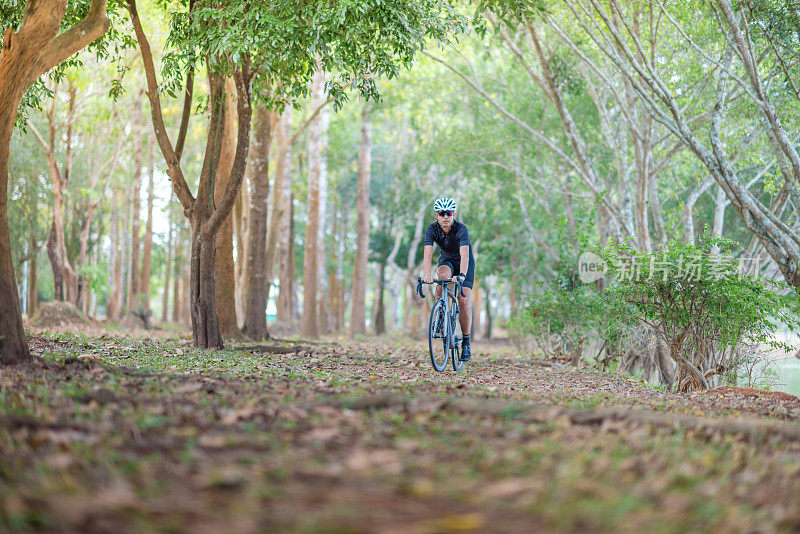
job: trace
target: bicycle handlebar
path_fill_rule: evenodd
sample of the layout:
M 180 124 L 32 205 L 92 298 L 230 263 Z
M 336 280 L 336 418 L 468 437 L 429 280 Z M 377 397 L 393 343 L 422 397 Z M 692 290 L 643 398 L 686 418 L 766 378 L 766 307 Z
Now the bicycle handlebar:
M 451 279 L 433 279 L 429 284 L 438 284 L 444 286 L 450 283 L 457 283 L 457 293 L 463 297 L 467 297 L 463 293 L 462 288 L 463 279 L 459 279 L 458 282 L 455 282 Z M 422 290 L 422 283 L 423 285 L 422 277 L 418 277 L 417 289 L 417 293 L 422 299 L 426 298 L 425 294 Z

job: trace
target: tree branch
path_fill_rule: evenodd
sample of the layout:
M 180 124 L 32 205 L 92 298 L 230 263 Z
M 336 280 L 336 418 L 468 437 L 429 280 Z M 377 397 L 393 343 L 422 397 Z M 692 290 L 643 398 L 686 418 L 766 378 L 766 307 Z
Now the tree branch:
M 92 0 L 88 13 L 84 19 L 71 28 L 52 39 L 36 61 L 32 70 L 31 80 L 35 80 L 55 66 L 72 56 L 105 34 L 111 25 L 106 15 L 107 0 Z
M 147 95 L 151 105 L 151 114 L 154 131 L 160 149 L 167 165 L 167 173 L 173 185 L 173 191 L 186 212 L 193 208 L 195 200 L 189 189 L 181 169 L 178 157 L 173 149 L 165 128 L 158 92 L 158 87 L 152 54 L 149 43 L 144 33 L 138 13 L 135 0 L 128 0 L 127 6 L 139 45 L 147 83 Z
M 191 106 L 193 91 L 194 68 L 190 66 L 187 76 L 185 94 L 180 126 L 175 148 L 175 154 L 178 162 L 180 162 L 188 129 L 188 124 L 191 113 Z
M 308 127 L 314 120 L 325 106 L 330 103 L 334 100 L 331 96 L 329 98 L 321 103 L 317 106 L 309 117 L 298 127 L 289 139 L 288 146 L 292 146 L 297 140 L 302 132 L 308 128 Z
M 252 109 L 251 76 L 249 68 L 249 57 L 245 57 L 242 66 L 236 69 L 233 74 L 237 92 L 237 107 L 238 121 L 237 144 L 234 159 L 224 195 L 203 227 L 203 232 L 215 234 L 231 210 L 241 187 L 246 168 L 246 161 L 250 143 L 249 139 Z

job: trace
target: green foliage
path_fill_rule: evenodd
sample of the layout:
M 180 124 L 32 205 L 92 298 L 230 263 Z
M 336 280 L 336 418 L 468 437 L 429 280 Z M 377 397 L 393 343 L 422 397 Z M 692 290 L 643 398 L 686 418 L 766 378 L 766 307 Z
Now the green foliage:
M 606 262 L 607 273 L 615 275 L 607 288 L 600 290 L 593 284 L 582 284 L 577 273 L 577 251 L 588 250 L 585 233 L 578 232 L 581 247 L 574 247 L 569 239 L 563 239 L 559 252 L 560 260 L 551 281 L 538 286 L 539 290 L 529 297 L 524 308 L 511 322 L 511 332 L 518 339 L 530 336 L 542 352 L 551 357 L 568 357 L 576 363 L 588 341 L 594 338 L 602 338 L 610 349 L 626 339 L 626 333 L 637 327 L 648 326 L 669 348 L 670 355 L 678 366 L 678 390 L 704 385 L 700 375 L 710 369 L 715 369 L 714 374 L 724 374 L 729 381 L 744 372 L 752 376 L 753 362 L 744 357 L 743 347 L 755 347 L 761 344 L 786 351 L 793 349 L 777 335 L 782 328 L 797 329 L 800 325 L 798 297 L 787 285 L 769 279 L 741 274 L 738 261 L 731 254 L 736 245 L 729 240 L 703 235 L 695 246 L 671 241 L 657 252 L 643 252 L 612 240 L 596 250 Z M 565 227 L 562 223 L 560 234 L 565 236 Z
M 588 249 L 588 234 L 583 229 L 592 229 L 592 219 L 582 221 L 578 227 L 578 247 L 569 236 L 569 227 L 563 218 L 557 225 L 559 233 L 559 261 L 550 282 L 537 284 L 538 291 L 529 296 L 523 309 L 510 323 L 510 328 L 514 336 L 520 339 L 526 336 L 532 336 L 540 350 L 548 357 L 570 357 L 576 364 L 587 343 L 593 338 L 600 338 L 611 344 L 619 338 L 625 329 L 632 325 L 633 318 L 626 314 L 619 299 L 608 293 L 598 291 L 595 285 L 581 282 L 578 271 L 578 251 Z
M 484 12 L 489 11 L 493 13 L 499 20 L 516 23 L 523 21 L 530 20 L 542 14 L 546 11 L 546 5 L 540 0 L 480 0 L 476 6 L 476 19 L 480 18 Z
M 451 35 L 464 31 L 464 20 L 447 1 L 372 0 L 355 2 L 309 3 L 285 0 L 277 2 L 255 3 L 240 0 L 223 3 L 198 2 L 190 9 L 173 10 L 168 46 L 170 50 L 163 63 L 167 93 L 175 95 L 187 70 L 200 62 L 216 70 L 228 71 L 247 57 L 252 57 L 252 63 L 257 69 L 256 88 L 255 95 L 279 107 L 308 94 L 310 80 L 315 70 L 322 69 L 332 75 L 325 89 L 334 100 L 334 109 L 340 108 L 346 100 L 348 86 L 369 99 L 380 99 L 376 81 L 379 77 L 396 78 L 401 66 L 410 66 L 415 54 L 425 47 L 427 40 L 446 40 Z
M 101 293 L 107 290 L 108 284 L 108 269 L 104 266 L 90 264 L 80 267 L 78 270 L 78 274 L 82 275 L 85 283 L 89 284 L 93 293 Z
M 790 349 L 785 344 L 773 338 L 781 324 L 794 328 L 800 326 L 797 297 L 785 284 L 764 278 L 745 275 L 740 272 L 739 264 L 730 253 L 736 244 L 726 239 L 703 235 L 696 246 L 671 241 L 661 250 L 653 253 L 637 251 L 627 245 L 611 241 L 601 252 L 611 271 L 617 273 L 617 278 L 607 292 L 615 298 L 625 303 L 628 312 L 652 327 L 667 341 L 678 339 L 683 334 L 689 334 L 695 346 L 687 348 L 694 351 L 713 344 L 723 347 L 731 347 L 743 342 L 752 343 L 765 343 L 776 348 Z
M 764 344 L 777 349 L 790 350 L 789 346 L 775 336 L 782 325 L 795 329 L 800 325 L 797 295 L 784 284 L 769 279 L 741 274 L 738 263 L 730 253 L 736 245 L 729 240 L 703 235 L 695 246 L 671 241 L 658 252 L 639 252 L 628 245 L 611 241 L 600 251 L 617 280 L 605 291 L 609 297 L 624 305 L 615 309 L 629 319 L 649 325 L 669 347 L 670 355 L 680 367 L 678 389 L 687 388 L 689 380 L 698 388 L 703 382 L 698 374 L 715 365 L 726 367 L 736 362 L 720 361 L 718 356 L 742 344 Z
M 604 293 L 600 293 L 589 285 L 582 284 L 574 285 L 572 289 L 562 286 L 556 277 L 551 284 L 538 284 L 541 290 L 528 297 L 525 308 L 509 322 L 509 328 L 513 336 L 519 340 L 527 336 L 532 336 L 538 348 L 548 357 L 568 357 L 576 363 L 590 338 L 601 338 L 607 340 L 616 340 L 621 334 L 626 316 L 618 311 L 618 302 Z

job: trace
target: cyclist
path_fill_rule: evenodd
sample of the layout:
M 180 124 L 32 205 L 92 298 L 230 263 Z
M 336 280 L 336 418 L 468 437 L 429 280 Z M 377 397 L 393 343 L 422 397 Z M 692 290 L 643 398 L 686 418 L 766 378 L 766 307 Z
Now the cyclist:
M 435 200 L 433 207 L 436 219 L 426 230 L 424 243 L 423 266 L 423 283 L 432 283 L 432 269 L 433 243 L 437 244 L 440 250 L 440 256 L 437 267 L 437 279 L 463 280 L 462 289 L 464 296 L 458 295 L 460 311 L 459 320 L 463 336 L 460 360 L 467 361 L 471 358 L 470 333 L 472 315 L 471 302 L 471 294 L 474 278 L 475 263 L 467 227 L 455 219 L 456 203 L 452 198 L 444 196 Z M 442 289 L 440 285 L 436 287 L 437 296 L 441 295 Z

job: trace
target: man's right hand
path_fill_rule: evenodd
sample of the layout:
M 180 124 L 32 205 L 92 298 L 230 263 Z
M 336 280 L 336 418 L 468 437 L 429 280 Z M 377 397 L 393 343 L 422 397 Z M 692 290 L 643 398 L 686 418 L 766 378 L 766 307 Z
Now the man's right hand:
M 432 276 L 423 276 L 422 279 L 423 283 L 428 284 L 429 284 L 433 283 L 433 279 Z

